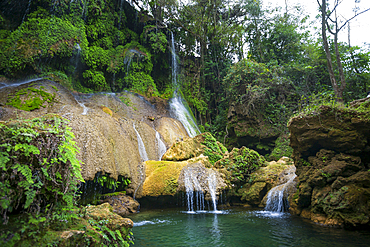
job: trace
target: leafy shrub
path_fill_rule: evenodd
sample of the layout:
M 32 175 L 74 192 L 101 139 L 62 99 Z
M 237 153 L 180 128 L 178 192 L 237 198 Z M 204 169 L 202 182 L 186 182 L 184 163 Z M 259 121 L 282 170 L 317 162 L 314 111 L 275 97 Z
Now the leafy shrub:
M 75 156 L 78 151 L 76 144 L 73 140 L 74 136 L 67 125 L 67 121 L 55 115 L 47 115 L 43 117 L 29 120 L 0 123 L 0 168 L 2 175 L 0 178 L 0 202 L 1 214 L 4 218 L 5 223 L 7 220 L 7 214 L 16 210 L 25 210 L 25 211 L 38 214 L 42 208 L 47 210 L 65 208 L 72 208 L 75 203 L 75 194 L 77 191 L 77 184 L 82 180 L 80 163 Z
M 99 71 L 89 70 L 87 70 L 83 72 L 83 78 L 87 80 L 85 82 L 89 88 L 93 88 L 96 91 L 103 91 L 108 89 L 108 86 L 105 79 L 103 72 Z
M 211 135 L 213 134 L 208 133 L 204 133 L 205 139 L 205 140 L 203 143 L 204 146 L 205 144 L 204 155 L 207 156 L 208 156 L 210 163 L 213 164 L 219 160 L 223 158 L 223 156 L 227 151 L 228 150 Z
M 253 150 L 245 147 L 239 148 L 234 148 L 229 154 L 222 159 L 215 163 L 216 167 L 226 168 L 226 169 L 230 174 L 230 180 L 234 183 L 241 184 L 246 182 L 250 174 L 260 167 L 264 166 L 266 162 L 265 158 Z

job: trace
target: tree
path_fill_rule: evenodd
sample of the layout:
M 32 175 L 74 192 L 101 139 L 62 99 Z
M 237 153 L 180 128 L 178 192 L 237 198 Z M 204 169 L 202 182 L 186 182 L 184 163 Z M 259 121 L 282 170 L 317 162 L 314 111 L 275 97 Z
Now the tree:
M 340 26 L 337 13 L 337 8 L 343 1 L 335 0 L 334 2 L 334 6 L 332 10 L 328 10 L 327 0 L 322 0 L 320 5 L 320 0 L 316 0 L 320 8 L 321 16 L 321 23 L 323 44 L 326 55 L 328 70 L 331 82 L 336 98 L 337 102 L 343 102 L 343 94 L 346 84 L 344 73 L 339 52 L 338 43 L 338 35 L 341 30 L 354 18 L 359 15 L 369 10 L 370 8 L 356 14 L 347 20 Z M 333 64 L 329 47 L 326 31 L 329 31 L 334 37 L 334 44 L 336 61 L 338 68 L 340 79 L 340 85 L 337 81 L 334 73 Z M 334 12 L 334 18 L 332 15 Z

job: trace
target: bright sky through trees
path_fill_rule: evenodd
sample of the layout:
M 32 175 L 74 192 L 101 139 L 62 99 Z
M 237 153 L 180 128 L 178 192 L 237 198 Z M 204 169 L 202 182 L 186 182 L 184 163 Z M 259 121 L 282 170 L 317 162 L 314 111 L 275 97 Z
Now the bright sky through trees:
M 317 0 L 304 0 L 306 1 L 298 0 L 263 0 L 264 7 L 275 7 L 280 6 L 282 11 L 286 11 L 286 2 L 288 5 L 288 13 L 295 11 L 293 7 L 298 5 L 302 6 L 303 14 L 310 16 L 310 21 L 314 21 L 313 27 L 314 26 L 318 28 L 317 32 L 320 32 L 321 19 L 316 19 L 316 17 L 319 13 L 318 7 Z M 366 45 L 368 48 L 370 45 L 370 10 L 358 16 L 351 21 L 350 27 L 351 41 L 351 45 L 364 46 L 364 43 L 368 43 Z M 345 20 L 350 18 L 355 15 L 355 9 L 357 6 L 357 13 L 358 13 L 366 9 L 370 8 L 370 0 L 340 0 L 341 2 L 337 9 L 338 16 L 340 17 L 343 23 Z M 348 43 L 348 30 L 346 26 L 339 34 L 339 41 L 343 41 Z M 328 0 L 329 6 L 331 10 L 334 3 L 334 0 Z

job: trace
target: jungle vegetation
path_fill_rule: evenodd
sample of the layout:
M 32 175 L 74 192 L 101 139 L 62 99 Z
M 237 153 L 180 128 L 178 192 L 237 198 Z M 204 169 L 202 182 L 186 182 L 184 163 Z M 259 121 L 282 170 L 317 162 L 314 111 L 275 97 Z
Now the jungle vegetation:
M 350 46 L 349 42 L 339 42 L 336 36 L 323 37 L 320 33 L 321 28 L 334 27 L 327 23 L 315 27 L 318 33 L 312 33 L 311 24 L 298 7 L 293 10 L 264 8 L 261 0 L 212 0 L 208 1 L 198 0 L 186 1 L 164 0 L 127 1 L 123 0 L 22 0 L 18 1 L 7 0 L 0 2 L 0 75 L 8 79 L 15 80 L 35 76 L 47 77 L 79 92 L 121 91 L 125 89 L 150 97 L 154 96 L 169 99 L 173 91 L 171 80 L 171 37 L 175 38 L 177 57 L 180 67 L 178 78 L 182 93 L 193 111 L 202 130 L 211 132 L 223 144 L 236 144 L 229 140 L 229 121 L 230 105 L 243 105 L 244 111 L 266 121 L 278 132 L 286 133 L 286 121 L 301 107 L 310 103 L 312 97 L 334 98 L 346 103 L 365 96 L 370 86 L 369 63 L 370 56 L 369 47 Z M 320 21 L 323 12 L 327 17 L 323 21 L 334 15 L 333 5 L 318 5 L 318 17 Z M 332 68 L 328 70 L 327 58 L 341 63 L 330 63 Z M 333 76 L 340 79 L 333 84 Z M 327 46 L 325 50 L 323 43 L 326 39 Z

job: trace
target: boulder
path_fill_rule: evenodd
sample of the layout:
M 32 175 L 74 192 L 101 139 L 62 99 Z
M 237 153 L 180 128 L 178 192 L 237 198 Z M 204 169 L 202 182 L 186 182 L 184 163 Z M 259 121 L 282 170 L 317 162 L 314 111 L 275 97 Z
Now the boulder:
M 123 194 L 125 193 L 117 192 L 119 193 L 106 194 L 103 196 L 104 198 L 103 202 L 107 202 L 112 206 L 113 210 L 113 212 L 121 216 L 125 216 L 132 213 L 136 213 L 140 204 L 130 196 Z
M 182 161 L 197 157 L 201 155 L 208 156 L 209 160 L 212 164 L 221 159 L 228 150 L 210 134 L 206 132 L 196 136 L 193 138 L 187 138 L 182 141 L 174 143 L 167 151 L 163 156 L 161 160 L 170 161 Z

